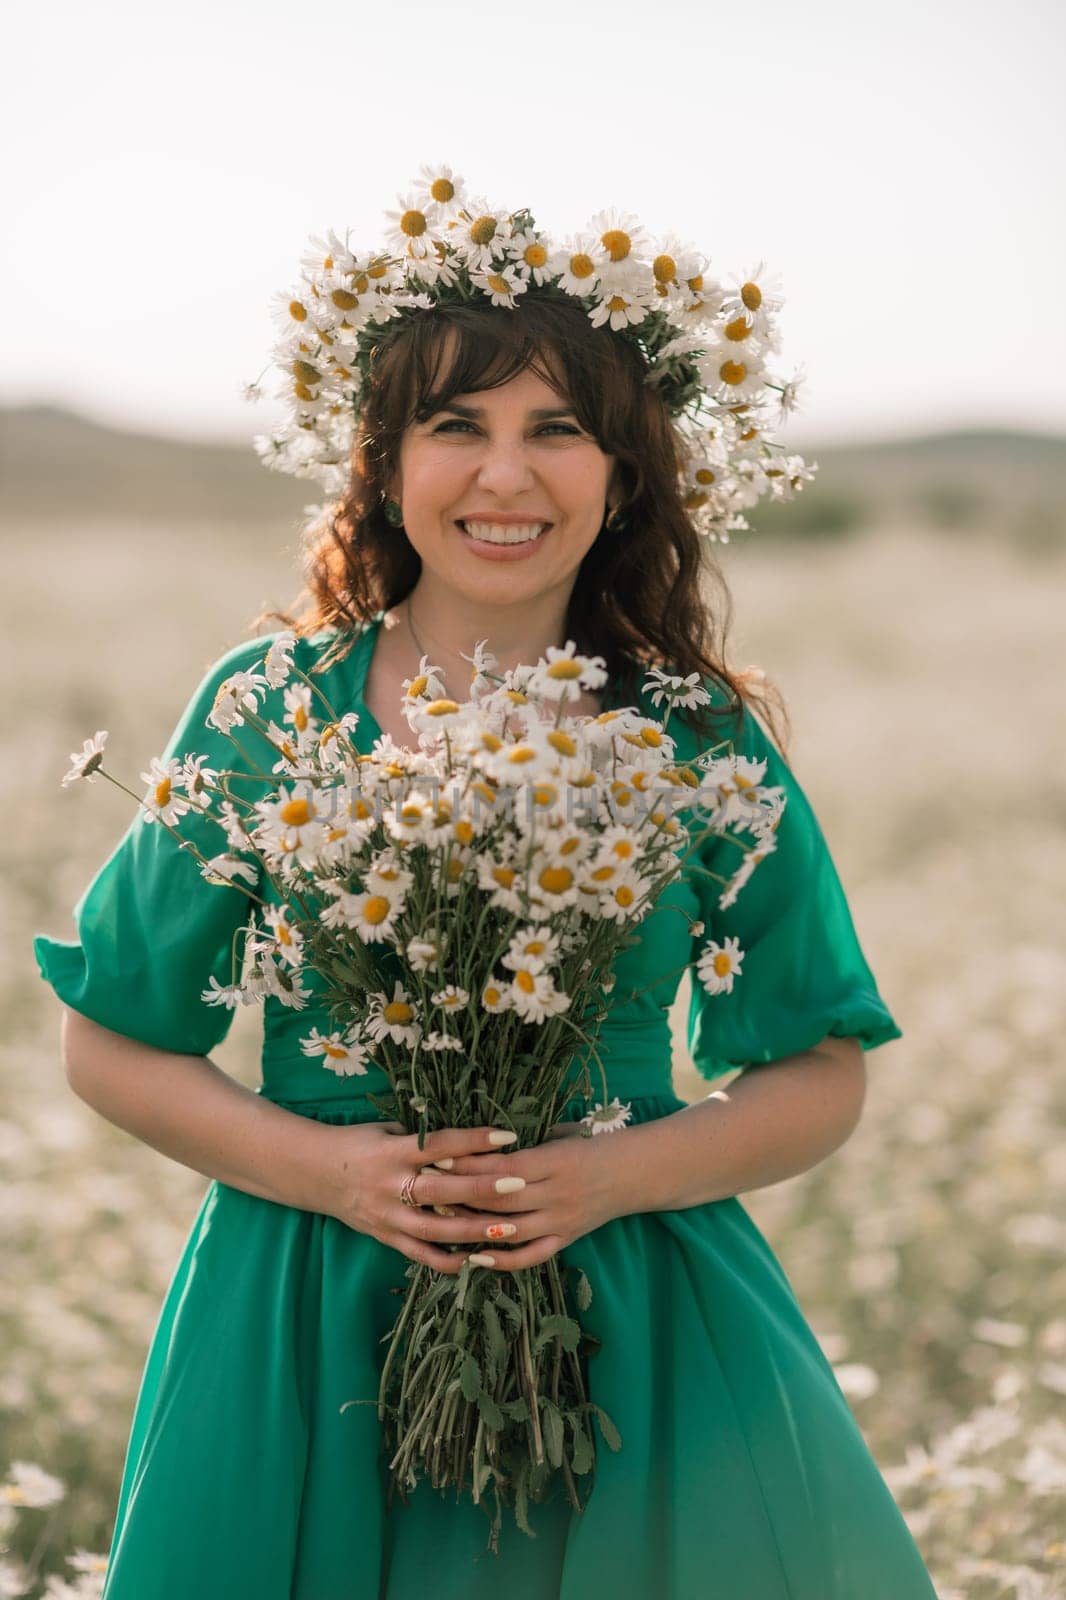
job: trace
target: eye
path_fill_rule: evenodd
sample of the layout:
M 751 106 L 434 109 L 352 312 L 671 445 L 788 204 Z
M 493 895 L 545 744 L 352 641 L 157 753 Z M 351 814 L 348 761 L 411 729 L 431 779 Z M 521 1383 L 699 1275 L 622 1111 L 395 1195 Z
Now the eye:
M 564 435 L 578 436 L 580 430 L 567 424 L 561 423 L 549 423 L 542 425 L 537 431 L 540 435 L 553 428 L 560 429 Z M 473 427 L 472 423 L 464 419 L 449 419 L 433 429 L 434 434 L 445 432 L 455 427 L 466 428 Z

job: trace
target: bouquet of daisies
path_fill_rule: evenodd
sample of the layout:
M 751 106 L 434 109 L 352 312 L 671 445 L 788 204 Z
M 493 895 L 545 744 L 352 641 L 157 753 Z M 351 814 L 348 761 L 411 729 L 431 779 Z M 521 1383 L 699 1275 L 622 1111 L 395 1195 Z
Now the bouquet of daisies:
M 567 697 L 606 682 L 603 660 L 553 648 L 535 665 L 497 674 L 495 658 L 477 646 L 469 700 L 450 700 L 428 659 L 404 686 L 404 712 L 418 745 L 408 751 L 384 735 L 366 755 L 351 742 L 358 714 L 314 716 L 311 695 L 322 690 L 292 664 L 293 634 L 282 634 L 265 653 L 261 672 L 240 672 L 222 685 L 207 721 L 228 735 L 247 721 L 277 750 L 276 785 L 263 799 L 239 800 L 227 780 L 239 774 L 204 770 L 200 757 L 150 767 L 146 813 L 178 834 L 187 811 L 214 816 L 230 848 L 210 859 L 194 848 L 205 877 L 230 888 L 269 879 L 276 897 L 247 932 L 244 969 L 204 990 L 204 1003 L 234 1006 L 272 996 L 300 1008 L 313 996 L 304 979 L 315 973 L 331 1026 L 310 1029 L 302 1048 L 335 1074 L 365 1073 L 371 1057 L 391 1086 L 374 1106 L 420 1137 L 444 1127 L 507 1126 L 519 1136 L 515 1149 L 543 1142 L 569 1098 L 592 1100 L 591 1062 L 599 1071 L 602 1102 L 582 1120 L 584 1134 L 623 1126 L 630 1108 L 611 1102 L 596 1045 L 617 956 L 706 833 L 730 831 L 744 858 L 720 898 L 727 905 L 773 846 L 784 792 L 758 786 L 765 768 L 719 747 L 689 765 L 675 761 L 669 719 L 675 707 L 707 702 L 699 682 L 651 670 L 645 679 L 653 704 L 668 703 L 661 723 L 631 707 L 588 718 L 565 716 Z M 571 1288 L 558 1258 L 504 1277 L 473 1269 L 468 1255 L 455 1277 L 414 1262 L 384 1359 L 377 1402 L 389 1458 L 391 1490 L 404 1495 L 425 1474 L 438 1489 L 466 1487 L 492 1518 L 491 1548 L 496 1549 L 504 1505 L 530 1534 L 527 1511 L 560 1472 L 574 1508 L 583 1509 L 578 1479 L 593 1485 L 594 1419 L 611 1449 L 622 1444 L 611 1419 L 588 1398 L 583 1361 L 595 1344 L 575 1315 L 591 1304 L 592 1288 L 583 1272 Z M 712 993 L 731 987 L 744 953 L 728 939 L 706 944 L 695 973 Z M 104 735 L 96 735 L 63 781 L 101 770 Z M 285 684 L 285 727 L 258 714 L 260 697 Z

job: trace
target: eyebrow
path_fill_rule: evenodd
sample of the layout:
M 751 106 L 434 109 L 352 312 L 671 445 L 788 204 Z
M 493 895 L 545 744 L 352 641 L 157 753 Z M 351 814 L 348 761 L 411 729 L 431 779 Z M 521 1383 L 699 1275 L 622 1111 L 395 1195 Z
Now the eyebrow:
M 528 415 L 536 419 L 542 419 L 577 416 L 572 407 L 534 408 Z M 467 418 L 478 418 L 484 415 L 484 408 L 466 406 L 459 403 L 453 402 L 438 408 L 440 412 L 451 412 Z

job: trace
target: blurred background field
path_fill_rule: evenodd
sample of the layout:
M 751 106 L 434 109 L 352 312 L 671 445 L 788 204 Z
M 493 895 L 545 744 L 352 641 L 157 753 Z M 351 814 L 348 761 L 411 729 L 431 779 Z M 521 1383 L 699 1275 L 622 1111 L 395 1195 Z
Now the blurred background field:
M 1066 448 L 1052 435 L 982 431 L 803 449 L 819 477 L 791 507 L 751 513 L 755 529 L 716 549 L 735 599 L 731 662 L 757 662 L 781 685 L 793 719 L 792 763 L 825 827 L 870 962 L 905 1037 L 870 1054 L 865 1116 L 849 1142 L 816 1170 L 743 1198 L 782 1261 L 945 1595 L 1066 1594 L 1066 1077 L 1062 1070 L 1066 1012 L 1066 702 L 1062 693 L 1066 541 Z M 299 587 L 295 528 L 314 487 L 263 472 L 249 450 L 123 433 L 49 406 L 0 414 L 0 529 L 7 581 L 3 855 L 4 1031 L 0 1064 L 0 1171 L 9 1244 L 0 1294 L 0 1419 L 5 1460 L 33 1459 L 70 1485 L 63 1503 L 12 1533 L 24 1557 L 48 1521 L 42 1571 L 75 1544 L 106 1550 L 132 1406 L 153 1321 L 206 1182 L 107 1125 L 69 1091 L 57 1058 L 58 1007 L 32 962 L 32 932 L 70 936 L 69 908 L 130 820 L 134 802 L 108 785 L 59 787 L 69 753 L 98 728 L 109 729 L 110 766 L 140 793 L 139 772 L 161 748 L 197 677 L 264 606 L 289 606 Z M 257 1083 L 258 1011 L 243 1011 L 214 1059 L 248 1085 Z M 686 985 L 674 1009 L 677 1090 L 689 1100 L 709 1091 L 686 1057 Z

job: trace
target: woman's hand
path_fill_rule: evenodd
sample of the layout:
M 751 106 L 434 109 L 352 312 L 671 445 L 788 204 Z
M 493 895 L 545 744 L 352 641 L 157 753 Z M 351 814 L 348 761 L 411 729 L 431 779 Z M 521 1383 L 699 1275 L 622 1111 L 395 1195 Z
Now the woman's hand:
M 559 1123 L 549 1130 L 543 1143 L 521 1151 L 493 1150 L 455 1154 L 442 1172 L 440 1158 L 434 1155 L 435 1166 L 422 1167 L 413 1195 L 423 1204 L 477 1207 L 495 1216 L 465 1211 L 459 1232 L 442 1236 L 468 1239 L 471 1218 L 480 1225 L 475 1235 L 481 1242 L 475 1259 L 479 1264 L 514 1271 L 541 1263 L 578 1238 L 626 1212 L 624 1164 L 618 1160 L 620 1147 L 614 1136 L 584 1137 L 579 1123 Z M 495 1185 L 498 1180 L 523 1180 L 520 1187 L 498 1194 Z M 437 1238 L 437 1218 L 430 1211 L 426 1237 Z
M 478 1193 L 491 1212 L 486 1215 L 467 1210 L 455 1188 L 446 1200 L 436 1189 L 444 1183 L 455 1184 L 434 1161 L 470 1161 L 516 1140 L 511 1130 L 488 1128 L 438 1130 L 428 1135 L 420 1151 L 417 1135 L 406 1133 L 398 1121 L 373 1121 L 349 1125 L 317 1124 L 312 1152 L 317 1184 L 326 1183 L 325 1201 L 316 1207 L 356 1231 L 370 1234 L 414 1261 L 457 1276 L 467 1255 L 485 1240 L 487 1226 L 507 1223 L 507 1217 L 491 1213 L 512 1198 L 491 1192 L 491 1177 L 482 1180 Z M 415 1174 L 411 1196 L 417 1204 L 409 1206 L 400 1199 L 403 1181 Z M 448 1243 L 468 1245 L 461 1253 L 441 1248 Z M 462 1186 L 465 1194 L 475 1189 L 470 1180 Z
M 369 1234 L 417 1262 L 455 1276 L 472 1253 L 477 1264 L 515 1270 L 543 1262 L 571 1242 L 626 1211 L 619 1182 L 620 1167 L 605 1138 L 583 1138 L 578 1123 L 561 1123 L 550 1129 L 543 1144 L 513 1154 L 505 1149 L 504 1128 L 444 1129 L 428 1134 L 420 1151 L 416 1134 L 406 1134 L 399 1122 L 370 1122 L 352 1125 L 319 1125 L 329 1148 L 324 1167 L 330 1186 L 324 1210 L 355 1230 Z M 413 1208 L 399 1198 L 404 1179 L 413 1174 Z M 495 1187 L 500 1179 L 507 1184 L 502 1192 Z

